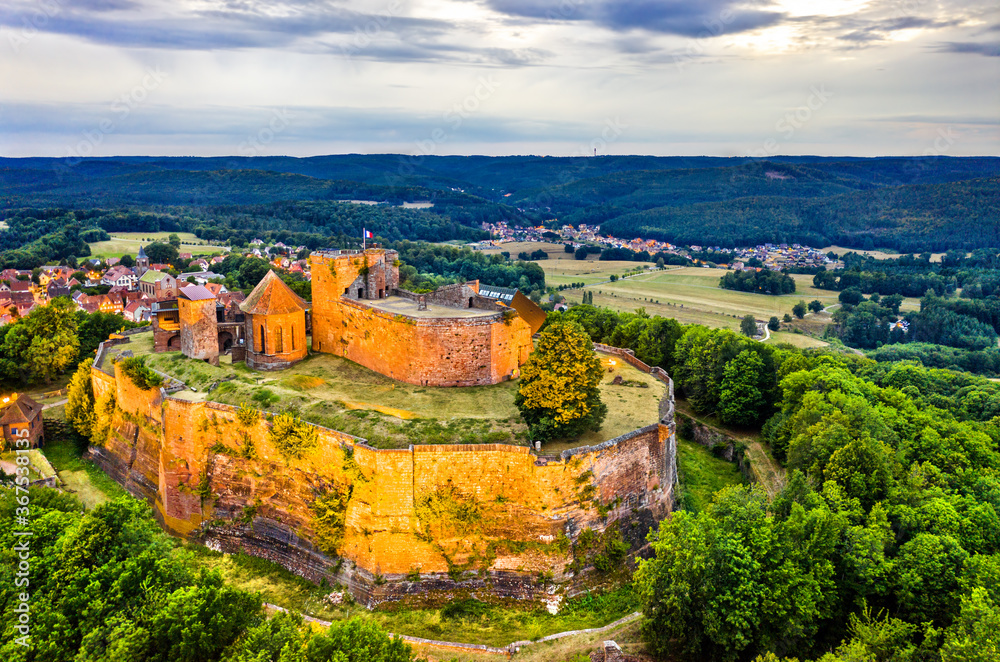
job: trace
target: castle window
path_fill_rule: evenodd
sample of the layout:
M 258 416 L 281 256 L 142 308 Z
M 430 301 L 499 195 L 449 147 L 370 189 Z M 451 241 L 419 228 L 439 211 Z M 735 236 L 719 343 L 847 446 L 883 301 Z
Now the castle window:
M 257 343 L 258 347 L 258 351 L 262 354 L 266 353 L 266 348 L 265 329 L 263 324 L 261 324 L 260 327 L 259 342 Z
M 345 288 L 344 295 L 349 295 L 349 287 L 347 288 Z
M 283 329 L 279 326 L 276 330 L 276 353 L 283 353 Z
M 363 298 L 363 289 L 359 288 L 357 297 L 360 299 Z
M 294 325 L 292 325 L 291 328 L 291 347 L 292 351 L 296 351 L 296 341 L 295 343 L 296 338 Z

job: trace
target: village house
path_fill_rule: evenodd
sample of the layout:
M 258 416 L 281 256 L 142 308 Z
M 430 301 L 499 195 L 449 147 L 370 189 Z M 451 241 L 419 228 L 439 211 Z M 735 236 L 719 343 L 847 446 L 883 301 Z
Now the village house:
M 137 278 L 131 269 L 120 265 L 111 268 L 102 276 L 101 283 L 110 286 L 120 286 L 130 289 L 134 288 Z
M 140 292 L 151 299 L 160 299 L 174 297 L 177 295 L 177 280 L 169 274 L 158 270 L 151 270 L 144 272 L 138 283 L 138 288 Z
M 150 321 L 150 304 L 144 300 L 139 300 L 129 303 L 124 309 L 124 318 L 129 321 L 138 323 Z
M 2 398 L 0 405 L 3 409 L 0 415 L 0 423 L 7 448 L 12 449 L 17 447 L 13 444 L 16 439 L 28 439 L 30 447 L 34 448 L 44 442 L 43 434 L 44 434 L 42 413 L 43 407 L 25 394 L 15 395 Z
M 46 287 L 46 294 L 48 301 L 61 296 L 70 296 L 70 286 L 61 278 L 54 279 L 50 279 Z

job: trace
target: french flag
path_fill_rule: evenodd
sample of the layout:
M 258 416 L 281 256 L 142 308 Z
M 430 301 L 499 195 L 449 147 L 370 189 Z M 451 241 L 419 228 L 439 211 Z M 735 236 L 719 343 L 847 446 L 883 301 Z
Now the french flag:
M 363 230 L 365 239 L 374 238 L 374 236 L 372 232 L 368 231 L 365 229 L 366 230 Z

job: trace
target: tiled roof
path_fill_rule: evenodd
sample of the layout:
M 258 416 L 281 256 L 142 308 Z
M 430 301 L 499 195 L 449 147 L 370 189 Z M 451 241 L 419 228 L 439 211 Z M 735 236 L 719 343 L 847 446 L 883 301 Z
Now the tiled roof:
M 195 301 L 210 299 L 216 299 L 215 295 L 204 287 L 197 285 L 189 285 L 179 290 L 179 296 L 188 300 Z
M 269 271 L 240 306 L 244 313 L 259 315 L 274 314 L 284 314 L 309 309 L 309 304 L 293 292 L 278 276 L 274 271 Z
M 36 402 L 26 395 L 19 395 L 16 400 L 5 409 L 0 417 L 0 425 L 15 423 L 24 423 L 29 422 L 35 418 L 42 410 L 42 405 Z

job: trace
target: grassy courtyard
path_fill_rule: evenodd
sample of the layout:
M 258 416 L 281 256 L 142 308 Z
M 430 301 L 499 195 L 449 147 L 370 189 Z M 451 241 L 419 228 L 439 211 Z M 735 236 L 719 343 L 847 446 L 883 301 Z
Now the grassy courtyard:
M 413 443 L 528 443 L 527 429 L 514 403 L 518 381 L 478 387 L 440 388 L 414 385 L 398 382 L 343 358 L 316 353 L 289 369 L 277 372 L 256 372 L 224 355 L 218 367 L 185 357 L 177 352 L 152 354 L 152 333 L 134 335 L 130 344 L 113 348 L 114 353 L 129 350 L 138 355 L 146 355 L 149 366 L 186 384 L 190 389 L 174 394 L 185 399 L 215 401 L 236 406 L 246 401 L 266 411 L 292 411 L 303 419 L 367 439 L 372 445 L 382 448 L 404 448 Z M 597 444 L 658 421 L 658 403 L 666 389 L 661 382 L 613 357 L 600 355 L 605 369 L 602 379 L 602 398 L 609 410 L 602 429 L 573 440 L 547 444 L 545 450 L 554 452 L 575 446 Z M 620 375 L 624 384 L 611 383 Z

